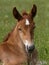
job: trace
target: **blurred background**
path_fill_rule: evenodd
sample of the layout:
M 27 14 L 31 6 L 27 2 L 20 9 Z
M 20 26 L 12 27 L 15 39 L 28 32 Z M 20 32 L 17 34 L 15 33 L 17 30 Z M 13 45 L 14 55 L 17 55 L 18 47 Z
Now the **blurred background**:
M 18 20 L 14 19 L 12 11 L 13 11 L 13 7 L 16 7 L 17 9 L 20 13 L 24 10 L 27 10 L 25 11 L 30 12 L 31 9 L 33 4 L 36 4 L 37 8 L 37 14 L 34 20 L 35 20 L 35 24 L 36 26 L 35 30 L 34 39 L 35 45 L 38 51 L 38 56 L 40 64 L 41 65 L 49 65 L 49 0 L 0 0 L 0 42 L 2 42 L 4 38 L 8 33 L 9 32 L 11 31 L 16 24 L 16 21 Z

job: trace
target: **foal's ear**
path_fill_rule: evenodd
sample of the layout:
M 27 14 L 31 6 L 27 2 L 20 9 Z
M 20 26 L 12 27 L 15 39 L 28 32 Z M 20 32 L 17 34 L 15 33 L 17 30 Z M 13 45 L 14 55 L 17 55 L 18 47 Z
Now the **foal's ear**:
M 17 10 L 15 6 L 13 9 L 13 14 L 14 16 L 18 21 L 22 19 L 23 18 Z
M 32 20 L 34 16 L 35 17 L 37 10 L 37 8 L 35 4 L 34 4 L 31 10 L 31 14 L 30 12 L 31 16 Z

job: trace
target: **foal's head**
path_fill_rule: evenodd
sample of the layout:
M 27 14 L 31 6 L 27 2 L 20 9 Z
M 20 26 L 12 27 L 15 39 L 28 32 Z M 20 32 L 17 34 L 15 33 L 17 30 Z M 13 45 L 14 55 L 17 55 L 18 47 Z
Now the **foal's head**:
M 14 17 L 18 20 L 17 27 L 17 31 L 21 40 L 25 46 L 26 50 L 26 51 L 31 53 L 34 49 L 35 48 L 33 39 L 34 35 L 34 32 L 35 24 L 33 20 L 36 14 L 37 10 L 36 5 L 33 5 L 33 6 L 29 14 L 25 12 L 24 11 L 22 15 L 20 15 L 20 14 L 17 10 L 15 6 L 13 9 L 13 13 Z

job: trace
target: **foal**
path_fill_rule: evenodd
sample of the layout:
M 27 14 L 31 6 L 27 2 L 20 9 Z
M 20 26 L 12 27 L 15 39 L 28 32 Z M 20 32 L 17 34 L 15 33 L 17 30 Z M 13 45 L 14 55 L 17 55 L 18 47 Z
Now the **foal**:
M 36 14 L 37 9 L 36 6 L 37 5 L 33 5 L 31 12 L 29 14 L 25 12 L 21 15 L 20 14 L 17 10 L 15 6 L 13 9 L 13 13 L 14 17 L 18 20 L 17 24 L 14 29 L 13 29 L 11 33 L 9 33 L 5 40 L 1 43 L 3 44 L 0 44 L 0 59 L 3 63 L 3 65 L 22 65 L 24 63 L 28 63 L 28 65 L 31 65 L 29 64 L 34 65 L 36 64 L 37 56 L 37 50 L 35 49 L 34 40 L 33 42 L 34 36 L 34 32 L 35 24 L 33 20 Z

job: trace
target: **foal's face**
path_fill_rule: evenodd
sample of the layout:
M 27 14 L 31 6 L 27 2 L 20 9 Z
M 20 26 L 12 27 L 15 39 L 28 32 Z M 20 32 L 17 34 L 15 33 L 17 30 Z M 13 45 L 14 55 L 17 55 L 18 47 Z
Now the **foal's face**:
M 26 18 L 22 20 L 18 23 L 17 29 L 18 27 L 18 32 L 22 42 L 23 42 L 26 48 L 27 51 L 29 47 L 34 46 L 33 35 L 34 37 L 34 31 L 35 25 L 32 21 L 32 24 L 31 21 L 30 21 Z
M 35 24 L 33 20 L 33 18 L 34 18 L 36 14 L 36 10 L 37 10 L 35 5 L 34 5 L 30 13 L 28 15 L 25 11 L 22 16 L 20 15 L 16 9 L 16 8 L 13 9 L 13 13 L 16 19 L 18 19 L 17 28 L 17 30 L 19 34 L 19 36 L 24 45 L 25 45 L 26 51 L 31 53 L 34 49 L 35 48 L 33 39 L 34 33 Z

